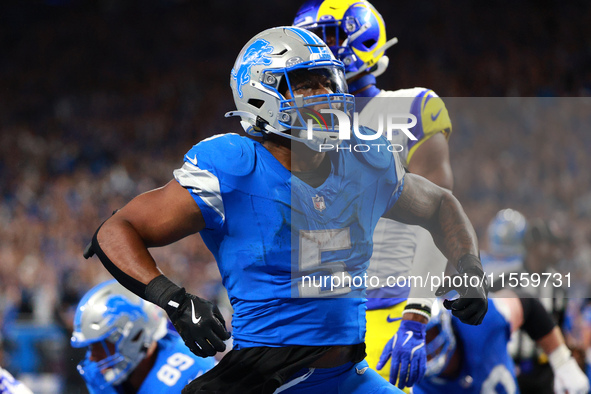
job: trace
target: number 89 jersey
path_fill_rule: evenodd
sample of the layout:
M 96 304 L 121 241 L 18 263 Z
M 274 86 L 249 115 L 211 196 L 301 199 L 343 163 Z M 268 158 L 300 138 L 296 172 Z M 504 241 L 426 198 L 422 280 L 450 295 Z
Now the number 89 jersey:
M 232 323 L 235 348 L 259 346 L 322 346 L 355 344 L 363 342 L 365 333 L 365 306 L 363 277 L 371 255 L 373 230 L 378 220 L 396 201 L 402 189 L 403 170 L 398 158 L 386 149 L 391 145 L 384 139 L 371 141 L 373 150 L 355 147 L 368 141 L 353 139 L 340 144 L 341 152 L 328 152 L 332 170 L 323 184 L 315 188 L 295 177 L 260 143 L 233 133 L 213 137 L 196 145 L 187 153 L 183 167 L 174 172 L 176 180 L 189 191 L 200 208 L 207 226 L 200 234 L 215 257 L 234 310 Z M 332 282 L 335 278 L 351 279 L 352 285 Z
M 170 331 L 167 335 L 158 341 L 157 357 L 153 366 L 137 392 L 137 394 L 149 394 L 153 393 L 170 394 L 180 393 L 183 388 L 191 381 L 211 369 L 215 364 L 213 357 L 207 358 L 201 358 L 196 356 L 191 353 L 177 333 Z M 87 380 L 87 387 L 90 394 L 114 394 L 128 392 L 121 386 L 110 386 L 100 389 Z

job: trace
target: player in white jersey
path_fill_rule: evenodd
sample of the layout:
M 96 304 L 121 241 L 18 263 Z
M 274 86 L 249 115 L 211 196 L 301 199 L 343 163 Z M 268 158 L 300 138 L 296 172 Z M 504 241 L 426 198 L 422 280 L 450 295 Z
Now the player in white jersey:
M 367 1 L 347 0 L 310 0 L 301 7 L 294 21 L 294 25 L 312 30 L 325 40 L 335 55 L 345 63 L 350 92 L 356 96 L 356 103 L 359 113 L 359 124 L 378 131 L 387 129 L 388 117 L 402 115 L 390 119 L 399 124 L 417 124 L 404 130 L 395 130 L 390 138 L 408 171 L 422 176 L 450 191 L 453 186 L 453 176 L 449 160 L 448 141 L 452 128 L 448 112 L 441 98 L 431 90 L 423 88 L 403 89 L 392 91 L 381 90 L 376 87 L 376 77 L 385 71 L 388 61 L 383 51 L 396 42 L 395 38 L 387 41 L 384 22 L 377 10 Z M 369 365 L 381 369 L 382 376 L 394 383 L 400 370 L 399 387 L 410 386 L 421 378 L 425 368 L 424 341 L 425 329 L 434 295 L 427 286 L 411 288 L 407 285 L 392 286 L 393 279 L 413 276 L 442 275 L 447 261 L 435 245 L 431 236 L 421 228 L 381 218 L 374 232 L 374 248 L 367 276 L 380 278 L 368 287 L 368 304 L 366 341 Z M 413 336 L 407 341 L 397 340 L 410 331 Z M 390 367 L 388 359 L 391 355 L 394 361 Z
M 368 303 L 368 330 L 367 335 L 368 357 L 374 360 L 383 353 L 386 358 L 391 349 L 384 347 L 394 332 L 400 333 L 413 332 L 412 341 L 407 342 L 407 348 L 391 351 L 395 360 L 400 360 L 400 376 L 406 376 L 403 360 L 406 354 L 422 344 L 427 318 L 415 312 L 423 312 L 429 315 L 434 296 L 425 282 L 414 287 L 407 281 L 407 286 L 393 286 L 383 282 L 389 278 L 412 277 L 428 278 L 427 274 L 442 276 L 447 260 L 436 247 L 431 236 L 421 228 L 383 218 L 378 223 L 374 236 L 374 250 L 368 274 L 383 278 L 378 286 L 367 293 L 373 300 Z M 382 91 L 366 105 L 360 114 L 360 123 L 372 128 L 378 113 L 390 113 L 413 114 L 417 119 L 417 125 L 410 129 L 416 140 L 401 132 L 393 136 L 393 143 L 402 146 L 401 155 L 409 171 L 423 176 L 442 187 L 451 190 L 453 183 L 447 141 L 451 132 L 451 122 L 443 101 L 432 91 L 422 88 L 392 91 Z M 396 380 L 396 363 L 389 368 L 382 360 L 379 365 L 383 374 L 390 374 L 390 380 Z M 408 380 L 400 379 L 399 386 L 410 386 L 420 378 L 420 371 L 415 374 L 410 373 Z M 405 346 L 399 341 L 392 341 L 390 346 Z M 403 317 L 398 321 L 391 321 L 396 317 Z M 418 367 L 411 362 L 411 370 Z M 415 320 L 422 324 L 409 323 Z
M 32 391 L 21 382 L 13 377 L 9 372 L 4 369 L 0 367 L 0 394 L 32 394 Z

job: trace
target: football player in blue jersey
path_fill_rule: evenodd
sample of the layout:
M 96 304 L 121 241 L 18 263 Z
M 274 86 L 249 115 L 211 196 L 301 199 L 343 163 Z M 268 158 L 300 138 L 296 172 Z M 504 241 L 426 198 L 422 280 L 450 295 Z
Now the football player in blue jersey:
M 554 383 L 554 393 L 585 394 L 589 392 L 589 382 L 566 346 L 560 330 L 537 299 L 528 297 L 517 298 L 517 294 L 505 290 L 489 301 L 489 309 L 481 325 L 475 327 L 462 324 L 442 308 L 435 308 L 427 330 L 427 370 L 423 379 L 413 386 L 413 393 L 519 393 L 519 388 L 517 384 L 513 362 L 507 348 L 511 332 L 521 327 L 547 354 L 555 376 Z
M 525 270 L 524 262 L 526 250 L 525 245 L 525 238 L 527 227 L 527 221 L 523 214 L 516 210 L 512 209 L 503 209 L 496 213 L 494 217 L 489 224 L 487 230 L 487 240 L 488 245 L 485 251 L 481 251 L 482 262 L 486 272 L 495 276 L 503 273 L 508 274 L 512 272 L 519 272 Z M 501 280 L 494 280 L 493 284 L 500 285 Z M 500 288 L 491 290 L 502 290 Z
M 196 355 L 209 356 L 225 349 L 224 341 L 230 336 L 219 310 L 209 301 L 196 297 L 169 280 L 160 270 L 147 248 L 169 244 L 198 231 L 215 257 L 234 311 L 232 329 L 234 347 L 212 370 L 190 383 L 182 392 L 263 393 L 382 393 L 399 391 L 367 366 L 364 360 L 365 308 L 365 274 L 372 248 L 372 232 L 381 215 L 426 227 L 441 249 L 466 278 L 477 278 L 478 285 L 459 288 L 462 297 L 453 301 L 454 314 L 478 323 L 487 311 L 487 289 L 478 255 L 478 247 L 474 229 L 454 196 L 421 177 L 406 173 L 387 140 L 362 126 L 355 134 L 345 125 L 354 107 L 354 97 L 347 92 L 343 63 L 335 59 L 327 45 L 310 31 L 293 27 L 279 27 L 260 32 L 243 47 L 232 69 L 230 83 L 237 109 L 226 116 L 239 116 L 246 132 L 264 137 L 262 143 L 236 134 L 216 135 L 197 144 L 186 153 L 183 166 L 174 171 L 174 179 L 164 187 L 139 195 L 101 225 L 84 255 L 95 253 L 116 279 L 136 294 L 164 308 L 186 344 Z M 365 150 L 364 138 L 372 138 L 373 149 Z
M 516 288 L 532 297 L 537 297 L 559 326 L 563 326 L 567 303 L 567 290 L 551 280 L 536 282 L 536 274 L 538 279 L 546 275 L 550 278 L 562 277 L 552 266 L 559 261 L 558 253 L 561 239 L 554 233 L 547 221 L 538 219 L 528 220 L 519 211 L 512 209 L 501 209 L 492 219 L 487 229 L 488 249 L 481 254 L 483 266 L 487 274 L 493 275 L 493 292 L 505 288 Z M 508 349 L 515 362 L 519 386 L 522 392 L 552 393 L 553 374 L 545 353 L 521 330 L 513 333 Z M 520 278 L 518 282 L 509 284 L 509 278 Z M 521 278 L 527 278 L 527 282 Z
M 448 140 L 453 129 L 444 101 L 432 90 L 418 87 L 410 89 L 383 90 L 376 87 L 376 77 L 385 72 L 389 62 L 385 50 L 397 42 L 397 38 L 387 39 L 385 23 L 378 11 L 367 0 L 308 0 L 299 8 L 293 24 L 316 32 L 329 46 L 336 57 L 344 62 L 349 91 L 355 95 L 360 124 L 375 130 L 380 129 L 380 121 L 390 114 L 412 114 L 417 119 L 416 126 L 408 129 L 410 133 L 396 132 L 389 142 L 397 145 L 403 165 L 412 173 L 420 175 L 441 187 L 452 191 L 453 176 L 449 158 Z M 367 336 L 367 360 L 372 367 L 377 366 L 382 376 L 395 383 L 400 371 L 399 387 L 411 386 L 421 378 L 426 360 L 423 349 L 425 329 L 434 295 L 426 286 L 404 287 L 387 285 L 386 279 L 410 276 L 428 278 L 427 274 L 442 276 L 448 260 L 439 252 L 427 231 L 422 228 L 382 218 L 378 223 L 374 236 L 374 250 L 367 274 L 383 278 L 368 289 Z M 414 334 L 409 340 L 403 340 L 409 331 Z
M 167 329 L 167 320 L 159 307 L 145 301 L 122 286 L 115 279 L 95 286 L 81 300 L 76 310 L 71 345 L 78 348 L 88 347 L 86 357 L 78 366 L 78 371 L 84 379 L 90 394 L 157 393 L 177 393 L 189 382 L 212 368 L 216 362 L 211 358 L 201 358 L 194 355 L 186 347 L 178 334 Z

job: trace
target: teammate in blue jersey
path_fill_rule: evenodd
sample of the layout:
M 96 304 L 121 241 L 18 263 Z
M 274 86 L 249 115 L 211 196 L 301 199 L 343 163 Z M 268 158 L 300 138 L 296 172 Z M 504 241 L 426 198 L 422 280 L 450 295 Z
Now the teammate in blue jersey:
M 198 143 L 184 157 L 184 165 L 174 172 L 174 179 L 165 186 L 136 197 L 99 227 L 85 256 L 96 253 L 108 270 L 130 290 L 164 308 L 188 347 L 197 355 L 210 356 L 225 349 L 224 342 L 229 336 L 220 312 L 212 303 L 187 293 L 162 274 L 147 248 L 168 244 L 198 231 L 216 259 L 233 308 L 232 333 L 235 347 L 210 371 L 188 385 L 182 392 L 265 393 L 383 393 L 399 391 L 364 363 L 365 305 L 364 276 L 372 250 L 372 232 L 381 215 L 427 227 L 446 255 L 466 277 L 483 277 L 475 233 L 459 203 L 452 195 L 420 177 L 405 173 L 397 155 L 391 153 L 389 142 L 378 136 L 368 152 L 361 143 L 374 132 L 361 128 L 358 136 L 346 126 L 347 115 L 354 110 L 354 97 L 347 93 L 343 63 L 335 59 L 326 44 L 309 31 L 293 27 L 281 27 L 266 30 L 252 38 L 242 49 L 231 72 L 230 82 L 237 109 L 226 116 L 239 116 L 245 132 L 262 136 L 262 143 L 236 134 L 217 135 Z M 486 286 L 460 288 L 462 298 L 454 301 L 455 314 L 481 321 L 487 309 Z
M 559 251 L 561 239 L 552 229 L 547 221 L 536 219 L 528 220 L 519 212 L 513 209 L 503 209 L 496 214 L 488 226 L 488 250 L 481 253 L 484 268 L 488 275 L 493 275 L 493 292 L 504 287 L 513 289 L 517 287 L 528 296 L 539 298 L 545 309 L 559 326 L 563 327 L 567 303 L 567 289 L 561 287 L 560 282 L 549 280 L 536 282 L 536 278 L 542 278 L 547 274 L 550 278 L 563 277 L 553 267 L 559 260 Z M 546 355 L 523 330 L 517 330 L 512 336 L 509 346 L 509 351 L 515 362 L 519 386 L 522 392 L 553 393 L 553 374 Z M 509 285 L 509 278 L 521 278 L 517 283 L 513 280 Z
M 167 330 L 167 321 L 161 309 L 137 296 L 126 289 L 114 279 L 97 285 L 82 298 L 76 310 L 71 344 L 75 347 L 88 347 L 86 357 L 78 366 L 78 371 L 84 379 L 90 394 L 157 393 L 179 393 L 185 385 L 213 367 L 216 362 L 211 358 L 200 358 L 192 354 L 176 332 Z
M 414 394 L 434 393 L 518 393 L 519 389 L 516 379 L 513 361 L 507 350 L 507 344 L 513 331 L 521 327 L 541 346 L 548 355 L 555 376 L 554 393 L 588 393 L 589 383 L 565 344 L 560 330 L 554 323 L 551 317 L 536 298 L 519 298 L 508 290 L 491 299 L 488 312 L 481 325 L 476 327 L 462 324 L 442 308 L 435 309 L 427 331 L 427 370 L 424 378 L 412 387 Z
M 486 251 L 481 251 L 481 256 L 484 268 L 488 274 L 492 274 L 496 277 L 503 273 L 507 275 L 513 272 L 525 272 L 525 263 L 524 263 L 526 251 L 525 244 L 525 237 L 527 229 L 527 221 L 523 214 L 518 211 L 511 209 L 503 209 L 496 213 L 494 217 L 489 224 L 487 230 L 487 236 L 488 246 Z M 492 284 L 498 287 L 502 282 L 499 280 L 494 280 Z M 493 291 L 502 289 L 499 288 L 493 288 Z
M 397 130 L 389 137 L 392 144 L 398 147 L 402 164 L 412 173 L 420 175 L 441 187 L 452 190 L 453 176 L 449 158 L 448 141 L 453 127 L 444 101 L 432 90 L 420 87 L 410 89 L 384 90 L 376 87 L 376 78 L 386 71 L 389 61 L 384 51 L 397 42 L 396 38 L 387 39 L 385 22 L 377 10 L 366 0 L 308 0 L 299 8 L 293 24 L 313 31 L 326 41 L 335 56 L 344 62 L 349 90 L 355 95 L 360 124 L 378 131 L 388 115 L 395 114 L 408 114 L 414 116 L 416 125 L 408 128 L 408 134 Z M 367 336 L 367 360 L 372 367 L 377 367 L 383 377 L 395 383 L 400 372 L 399 387 L 411 386 L 422 377 L 426 360 L 423 347 L 425 330 L 435 293 L 426 286 L 393 286 L 388 284 L 388 278 L 417 277 L 442 276 L 448 261 L 437 248 L 428 232 L 422 228 L 382 218 L 378 223 L 374 235 L 374 249 L 367 274 L 381 278 L 368 288 Z M 403 341 L 409 331 L 413 333 L 411 340 Z

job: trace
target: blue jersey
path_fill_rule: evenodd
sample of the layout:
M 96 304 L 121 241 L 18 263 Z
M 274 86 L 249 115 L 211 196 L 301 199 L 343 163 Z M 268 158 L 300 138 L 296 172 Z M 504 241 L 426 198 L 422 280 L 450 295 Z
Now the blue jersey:
M 235 347 L 308 345 L 319 346 L 356 344 L 363 342 L 365 332 L 364 275 L 372 250 L 372 234 L 377 221 L 396 201 L 402 189 L 403 170 L 398 157 L 387 150 L 389 143 L 384 139 L 369 141 L 352 140 L 341 144 L 345 151 L 328 153 L 332 168 L 330 174 L 323 184 L 315 188 L 295 177 L 260 143 L 234 134 L 224 134 L 207 139 L 196 145 L 186 154 L 184 166 L 175 172 L 176 180 L 190 192 L 200 208 L 207 226 L 200 234 L 215 257 L 234 310 L 232 324 Z M 358 153 L 345 148 L 364 142 L 375 144 L 369 152 Z M 330 286 L 340 284 L 334 278 L 344 279 L 345 286 Z
M 507 345 L 511 333 L 510 324 L 495 306 L 494 300 L 489 300 L 489 307 L 482 323 L 478 327 L 461 323 L 456 317 L 452 317 L 452 323 L 458 343 L 456 351 L 462 351 L 460 372 L 456 378 L 450 379 L 437 376 L 424 378 L 413 387 L 413 394 L 434 393 L 518 393 L 519 391 L 516 380 L 513 362 L 507 350 Z
M 166 394 L 173 394 L 180 393 L 183 388 L 190 382 L 210 369 L 216 364 L 214 358 L 204 358 L 198 357 L 190 352 L 179 335 L 170 331 L 165 337 L 158 341 L 157 356 L 156 361 L 137 392 L 137 394 L 149 394 L 153 393 Z M 109 386 L 101 390 L 87 381 L 87 387 L 90 394 L 115 394 L 126 392 L 119 386 Z

